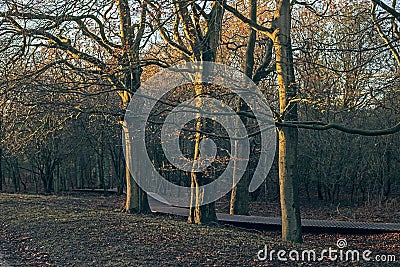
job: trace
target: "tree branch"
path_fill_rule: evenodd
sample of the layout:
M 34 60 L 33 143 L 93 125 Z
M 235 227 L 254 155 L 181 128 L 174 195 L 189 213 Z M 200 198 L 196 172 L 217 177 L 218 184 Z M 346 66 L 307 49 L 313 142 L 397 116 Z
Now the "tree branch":
M 225 1 L 218 0 L 223 7 L 225 9 L 233 14 L 243 22 L 248 24 L 254 29 L 257 31 L 264 33 L 270 38 L 273 39 L 273 37 L 274 29 L 270 28 L 260 25 L 254 21 L 246 17 L 242 14 L 235 8 L 225 3 Z
M 393 16 L 400 22 L 400 13 L 398 12 L 393 8 L 392 8 L 384 3 L 382 0 L 370 0 L 374 3 L 379 6 L 387 12 Z
M 328 130 L 332 129 L 351 134 L 361 135 L 366 136 L 379 136 L 395 134 L 395 133 L 400 132 L 400 121 L 394 126 L 389 128 L 376 130 L 367 130 L 347 127 L 339 124 L 333 123 L 326 123 L 316 121 L 318 122 L 276 122 L 277 127 L 287 127 L 303 129 L 318 130 Z

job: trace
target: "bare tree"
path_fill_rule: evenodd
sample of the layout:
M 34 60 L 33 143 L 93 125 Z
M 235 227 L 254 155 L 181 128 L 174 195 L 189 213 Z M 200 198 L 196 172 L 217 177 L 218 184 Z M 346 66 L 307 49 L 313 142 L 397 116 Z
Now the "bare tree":
M 163 14 L 162 6 L 152 5 L 156 11 L 155 22 L 162 38 L 171 48 L 181 54 L 182 58 L 187 61 L 195 62 L 208 61 L 215 61 L 221 33 L 222 26 L 223 10 L 221 5 L 217 2 L 207 3 L 209 2 L 199 3 L 192 1 L 173 1 L 171 4 L 170 14 L 163 20 L 161 14 Z M 190 213 L 188 221 L 195 223 L 206 223 L 218 220 L 216 219 L 214 203 L 203 205 L 201 194 L 199 187 L 205 183 L 205 178 L 201 177 L 199 173 L 191 172 L 191 202 Z M 201 116 L 199 113 L 195 128 L 198 132 L 195 135 L 195 141 L 193 159 L 195 160 L 199 158 L 200 154 L 199 146 L 201 138 L 201 131 L 202 123 Z M 195 96 L 201 96 L 203 91 L 203 84 L 195 84 Z M 172 28 L 166 29 L 165 23 L 173 19 L 174 21 Z M 200 100 L 197 104 L 202 105 Z
M 122 108 L 126 108 L 132 96 L 140 85 L 141 67 L 156 62 L 151 60 L 144 62 L 140 60 L 140 49 L 144 41 L 152 33 L 146 32 L 147 18 L 147 2 L 120 0 L 118 1 L 95 1 L 75 2 L 56 1 L 51 4 L 28 1 L 21 3 L 17 1 L 7 1 L 2 5 L 0 13 L 1 25 L 0 29 L 9 44 L 2 49 L 3 53 L 14 54 L 13 58 L 25 57 L 27 66 L 32 66 L 32 60 L 40 55 L 46 59 L 42 64 L 35 64 L 36 71 L 32 69 L 30 75 L 40 74 L 44 70 L 57 66 L 61 66 L 75 72 L 80 72 L 84 74 L 96 75 L 103 80 L 107 81 L 120 96 Z M 126 173 L 127 193 L 126 205 L 125 209 L 129 212 L 149 212 L 149 207 L 146 194 L 137 186 L 128 169 Z M 126 148 L 128 156 L 132 148 L 127 144 Z M 140 174 L 134 172 L 137 168 L 133 167 L 131 171 L 133 176 Z

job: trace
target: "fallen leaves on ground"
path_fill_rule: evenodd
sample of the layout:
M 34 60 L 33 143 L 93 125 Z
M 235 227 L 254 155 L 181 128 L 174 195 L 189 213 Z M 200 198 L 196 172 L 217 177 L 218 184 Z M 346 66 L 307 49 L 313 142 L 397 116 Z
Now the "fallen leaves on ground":
M 312 233 L 304 233 L 304 243 L 300 245 L 291 244 L 280 241 L 280 232 L 275 230 L 258 230 L 246 229 L 225 225 L 202 226 L 187 224 L 183 218 L 163 215 L 134 215 L 115 212 L 123 203 L 123 197 L 113 196 L 105 197 L 94 194 L 77 194 L 65 196 L 47 196 L 0 194 L 0 229 L 1 250 L 6 251 L 7 260 L 17 266 L 256 266 L 321 266 L 322 262 L 292 261 L 281 262 L 276 257 L 271 261 L 259 261 L 256 253 L 267 245 L 269 250 L 303 250 L 312 249 L 319 251 L 330 247 L 335 248 L 337 239 L 346 239 L 349 249 L 370 250 L 375 254 L 394 254 L 400 261 L 400 233 L 364 235 L 355 235 Z M 323 266 L 386 266 L 382 263 L 350 262 L 335 262 L 324 259 Z M 398 263 L 387 263 L 387 266 L 398 266 Z

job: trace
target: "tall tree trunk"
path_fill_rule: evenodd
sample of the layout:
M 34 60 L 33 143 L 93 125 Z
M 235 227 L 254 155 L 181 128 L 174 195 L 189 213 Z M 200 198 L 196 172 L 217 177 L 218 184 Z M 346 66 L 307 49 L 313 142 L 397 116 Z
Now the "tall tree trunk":
M 249 193 L 248 189 L 250 182 L 249 176 L 245 174 L 241 177 L 235 177 L 235 172 L 233 176 L 233 184 L 236 183 L 235 179 L 240 179 L 236 186 L 232 186 L 230 205 L 230 214 L 248 215 L 249 211 Z M 253 77 L 254 59 L 254 52 L 256 40 L 256 31 L 250 27 L 250 33 L 247 45 L 246 54 L 246 60 L 244 65 L 243 70 L 247 77 L 251 78 Z M 257 0 L 250 0 L 250 17 L 252 21 L 257 21 Z M 238 152 L 237 141 L 234 141 L 234 158 L 241 154 L 239 150 Z M 243 111 L 244 105 L 243 101 L 239 100 L 237 106 L 237 111 Z M 236 160 L 234 163 L 234 173 L 236 168 Z M 244 124 L 246 124 L 246 120 L 244 117 Z
M 238 140 L 234 140 L 232 150 L 233 148 L 233 157 L 234 161 L 233 166 L 234 168 L 232 178 L 233 184 L 231 192 L 230 207 L 230 214 L 234 214 L 247 215 L 249 214 L 249 189 L 250 179 L 249 175 L 245 172 L 242 177 L 238 177 L 236 167 L 237 169 L 237 162 L 239 155 L 244 155 L 243 151 L 238 151 L 242 148 L 238 144 Z M 238 99 L 237 112 L 244 111 L 244 104 L 242 100 Z M 242 122 L 246 125 L 248 123 L 245 117 Z M 237 124 L 235 128 L 239 127 Z M 236 181 L 239 180 L 239 182 Z
M 126 212 L 133 213 L 147 213 L 151 211 L 148 202 L 147 195 L 138 185 L 134 179 L 132 175 L 140 175 L 138 165 L 140 165 L 140 162 L 132 162 L 132 155 L 133 147 L 135 143 L 130 134 L 129 129 L 124 121 L 123 127 L 124 131 L 125 149 L 125 155 L 127 164 L 125 169 L 126 181 L 126 201 L 125 208 Z
M 121 157 L 123 157 L 122 153 L 120 148 L 114 148 L 110 143 L 110 149 L 109 149 L 111 157 L 112 165 L 114 170 L 116 182 L 117 192 L 118 195 L 122 195 L 123 193 L 124 181 L 124 177 L 121 169 L 125 166 L 123 160 L 121 163 Z
M 389 148 L 384 155 L 385 159 L 385 163 L 383 167 L 381 167 L 385 169 L 384 172 L 383 182 L 382 189 L 382 194 L 384 197 L 388 197 L 390 193 L 391 189 L 392 181 L 393 177 L 392 170 L 392 160 L 391 149 Z
M 131 137 L 131 133 L 129 132 L 129 128 L 125 121 L 124 121 L 122 126 L 124 135 L 126 164 L 125 165 L 126 192 L 125 211 L 129 213 L 147 213 L 151 212 L 146 192 L 143 191 L 135 181 L 133 176 L 139 177 L 141 174 L 139 173 L 140 167 L 139 169 L 140 162 L 132 162 L 132 154 L 134 150 L 135 146 L 135 140 Z
M 14 193 L 16 193 L 20 191 L 20 178 L 19 165 L 17 160 L 14 160 L 16 161 L 11 163 L 12 173 L 12 179 L 14 191 Z
M 124 108 L 127 108 L 131 99 L 132 94 L 140 87 L 141 68 L 139 66 L 139 45 L 144 32 L 147 4 L 145 1 L 142 6 L 142 11 L 139 28 L 135 38 L 134 30 L 135 26 L 132 24 L 130 6 L 129 1 L 125 0 L 117 0 L 118 11 L 120 18 L 120 31 L 121 39 L 125 49 L 121 58 L 125 71 L 126 69 L 125 75 L 124 88 L 120 88 L 119 94 L 122 100 Z M 125 137 L 125 144 L 127 161 L 132 167 L 129 171 L 129 166 L 126 166 L 125 176 L 127 189 L 126 192 L 127 196 L 126 201 L 125 210 L 130 213 L 146 213 L 151 211 L 148 203 L 147 194 L 136 183 L 132 176 L 140 176 L 139 168 L 135 168 L 139 162 L 131 162 L 131 154 L 134 148 L 134 143 L 131 143 L 130 136 L 127 125 L 123 121 L 123 126 Z
M 48 176 L 47 174 L 43 174 L 42 180 L 43 182 L 43 188 L 45 193 L 47 193 L 47 194 L 52 192 L 53 184 L 53 178 Z
M 2 148 L 0 148 L 0 191 L 4 190 L 3 189 L 3 176 L 2 161 Z
M 279 154 L 278 158 L 279 172 L 280 196 L 282 219 L 282 239 L 285 241 L 298 242 L 302 242 L 302 236 L 298 194 L 297 154 L 298 140 L 298 130 L 295 128 L 278 128 L 279 144 Z M 274 25 L 275 29 L 273 41 L 276 57 L 276 69 L 278 77 L 280 110 L 280 120 L 285 121 L 295 121 L 298 119 L 297 110 L 297 104 L 295 100 L 297 93 L 297 89 L 295 81 L 292 50 L 290 34 L 291 34 L 291 9 L 289 0 L 279 0 L 277 3 L 277 8 L 274 15 Z
M 1 146 L 0 148 L 0 191 L 4 190 L 3 189 L 3 171 L 2 167 L 3 151 Z M 2 127 L 3 123 L 3 109 L 2 112 L 0 114 L 0 133 L 2 133 L 4 131 Z M 3 136 L 1 135 L 0 135 L 1 137 Z
M 102 190 L 106 191 L 105 177 L 104 170 L 104 160 L 103 141 L 101 136 L 101 142 L 98 149 L 99 149 L 97 156 L 97 162 L 98 176 L 97 187 L 100 189 L 104 189 Z M 102 132 L 101 135 L 102 137 Z
M 81 154 L 80 159 L 78 165 L 79 171 L 77 175 L 77 183 L 76 187 L 79 189 L 82 189 L 84 185 L 84 178 L 86 171 L 86 166 L 85 166 L 83 157 Z
M 206 223 L 216 222 L 217 220 L 214 202 L 207 204 L 203 204 L 204 189 L 200 189 L 200 185 L 201 186 L 206 184 L 206 179 L 202 177 L 202 173 L 198 172 L 194 170 L 197 166 L 195 166 L 196 162 L 200 157 L 200 146 L 201 136 L 200 132 L 202 128 L 202 122 L 201 113 L 196 115 L 195 131 L 199 131 L 195 133 L 195 142 L 193 160 L 194 160 L 193 167 L 191 174 L 191 189 L 190 210 L 188 222 L 193 223 L 201 224 Z M 196 96 L 201 96 L 203 92 L 203 84 L 200 82 L 195 85 L 195 92 Z M 200 97 L 197 97 L 196 102 L 196 106 L 202 108 L 202 101 Z M 198 81 L 203 81 L 202 77 L 199 77 Z M 198 75 L 201 75 L 202 70 L 200 70 Z
M 190 49 L 192 53 L 191 62 L 198 62 L 207 61 L 214 62 L 216 58 L 216 51 L 220 41 L 222 25 L 222 19 L 224 10 L 218 1 L 213 2 L 209 15 L 205 18 L 206 22 L 206 29 L 202 33 L 200 19 L 200 13 L 190 11 L 188 7 L 192 3 L 185 1 L 176 1 L 175 4 L 177 15 L 182 23 L 185 35 L 190 45 Z M 199 187 L 207 183 L 206 179 L 199 173 L 191 171 L 191 188 L 190 211 L 188 222 L 195 223 L 207 223 L 217 221 L 215 210 L 215 204 L 211 203 L 203 205 L 203 197 L 204 193 Z M 200 155 L 199 148 L 201 137 L 200 133 L 196 133 L 195 137 L 194 160 L 198 159 Z M 196 96 L 201 96 L 203 83 L 199 82 L 195 86 L 195 90 Z M 199 114 L 196 121 L 195 128 L 197 131 L 201 131 L 201 115 Z M 199 99 L 197 103 L 201 108 L 201 100 Z M 202 81 L 202 77 L 198 77 L 196 81 Z M 180 35 L 177 27 L 175 34 Z M 201 76 L 203 69 L 198 72 Z
M 60 177 L 61 179 L 59 171 L 59 165 L 57 165 L 54 172 L 53 186 L 55 194 L 56 193 L 58 193 L 62 191 L 62 183 Z

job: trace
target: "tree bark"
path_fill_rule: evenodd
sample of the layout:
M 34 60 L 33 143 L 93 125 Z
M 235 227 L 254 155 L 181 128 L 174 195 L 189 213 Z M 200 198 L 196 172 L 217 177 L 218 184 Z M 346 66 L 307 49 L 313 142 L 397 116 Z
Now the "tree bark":
M 216 52 L 220 41 L 222 25 L 222 19 L 224 11 L 221 5 L 218 1 L 213 2 L 210 12 L 204 18 L 206 22 L 204 33 L 201 29 L 202 25 L 200 19 L 201 14 L 192 10 L 189 10 L 189 5 L 196 4 L 186 1 L 175 1 L 175 10 L 182 25 L 185 36 L 188 41 L 188 48 L 175 44 L 164 34 L 162 25 L 160 28 L 160 32 L 171 46 L 179 49 L 184 53 L 189 52 L 191 61 L 196 62 L 209 61 L 214 62 L 216 58 Z M 188 222 L 202 224 L 217 221 L 215 213 L 215 204 L 213 203 L 203 205 L 203 196 L 204 192 L 199 188 L 207 182 L 203 176 L 199 173 L 191 171 L 191 184 L 190 213 L 188 218 Z M 199 159 L 199 146 L 201 138 L 200 134 L 196 133 L 195 137 L 194 160 Z M 195 95 L 202 95 L 202 84 L 199 83 L 195 85 Z M 195 129 L 201 131 L 201 116 L 199 115 L 196 122 Z M 174 34 L 179 37 L 178 27 L 176 26 Z M 202 81 L 201 76 L 197 81 Z M 201 100 L 198 105 L 201 107 Z
M 189 223 L 202 224 L 208 224 L 212 223 L 217 222 L 217 218 L 215 210 L 215 204 L 214 202 L 204 205 L 202 204 L 204 192 L 201 191 L 199 187 L 206 184 L 211 178 L 202 177 L 201 173 L 192 172 L 191 177 L 191 203 L 188 220 Z
M 298 128 L 278 127 L 279 145 L 279 154 L 278 158 L 279 172 L 280 196 L 282 219 L 282 239 L 285 241 L 297 242 L 298 243 L 302 242 L 302 236 L 298 192 L 297 154 L 298 138 Z M 276 58 L 276 69 L 278 77 L 280 112 L 280 120 L 298 121 L 297 108 L 297 103 L 291 100 L 295 99 L 297 94 L 297 89 L 295 81 L 292 50 L 290 34 L 291 34 L 291 8 L 289 0 L 278 0 L 273 23 L 275 30 L 273 36 L 273 40 Z
M 140 86 L 140 82 L 141 70 L 139 66 L 139 45 L 144 32 L 147 6 L 146 2 L 143 3 L 139 28 L 136 37 L 134 33 L 134 25 L 132 24 L 130 6 L 129 1 L 125 0 L 118 0 L 116 2 L 118 6 L 118 11 L 120 18 L 120 34 L 124 50 L 121 58 L 122 64 L 126 70 L 125 75 L 124 88 L 120 88 L 119 94 L 122 100 L 124 108 L 127 108 L 132 96 Z M 125 211 L 131 213 L 147 213 L 151 211 L 148 203 L 147 194 L 136 183 L 132 176 L 140 176 L 139 169 L 140 168 L 134 167 L 141 163 L 131 161 L 131 154 L 134 148 L 134 143 L 131 143 L 130 136 L 127 126 L 123 121 L 123 129 L 125 136 L 125 145 L 127 161 L 132 167 L 126 166 L 125 176 L 126 180 L 126 195 Z
M 249 193 L 248 189 L 250 182 L 249 176 L 245 174 L 241 177 L 235 177 L 235 172 L 233 176 L 233 184 L 235 184 L 235 179 L 240 179 L 236 186 L 232 186 L 230 205 L 230 214 L 249 215 Z M 247 77 L 251 78 L 253 77 L 254 61 L 254 52 L 256 40 L 256 31 L 249 26 L 250 32 L 247 44 L 246 54 L 245 58 L 246 58 L 243 68 L 243 70 Z M 257 18 L 257 0 L 250 0 L 250 11 L 249 11 L 251 20 L 256 22 Z M 239 98 L 237 107 L 237 111 L 243 111 L 244 105 L 243 101 Z M 238 158 L 235 156 L 241 154 L 237 149 L 236 141 L 234 141 L 234 158 Z M 234 162 L 234 173 L 236 168 L 236 162 Z M 244 119 L 244 123 L 246 126 L 246 119 Z
M 4 190 L 3 189 L 3 176 L 2 161 L 2 148 L 0 148 L 0 191 Z
M 239 148 L 237 142 L 239 141 L 235 140 L 232 148 L 233 150 L 234 167 L 233 174 L 233 184 L 231 192 L 230 207 L 230 214 L 233 215 L 233 214 L 248 215 L 249 213 L 249 190 L 248 190 L 250 182 L 249 176 L 245 172 L 242 177 L 237 177 L 236 172 L 238 156 L 239 155 L 243 154 L 242 151 L 238 151 Z M 237 111 L 243 111 L 244 105 L 243 101 L 240 99 L 238 99 L 238 104 Z M 247 120 L 244 118 L 243 122 L 246 126 Z M 236 181 L 240 178 L 239 182 Z M 235 126 L 238 128 L 238 125 Z
M 195 137 L 194 155 L 193 158 L 194 162 L 193 165 L 193 169 L 191 173 L 191 189 L 190 210 L 188 220 L 191 223 L 202 224 L 216 222 L 217 220 L 214 202 L 207 204 L 203 204 L 204 189 L 200 189 L 200 186 L 205 185 L 207 181 L 203 176 L 202 178 L 202 173 L 194 171 L 196 162 L 200 157 L 200 146 L 201 136 L 200 132 L 202 128 L 202 122 L 201 113 L 197 115 L 195 127 L 196 130 Z M 200 83 L 195 85 L 195 92 L 197 96 L 201 96 L 203 92 L 203 85 L 204 84 Z M 196 105 L 201 109 L 202 105 L 202 101 L 200 97 L 196 98 Z M 198 79 L 202 82 L 202 76 Z M 199 74 L 201 76 L 201 69 Z
M 126 196 L 125 211 L 129 213 L 147 213 L 152 212 L 148 203 L 147 193 L 140 188 L 134 179 L 133 176 L 137 175 L 138 178 L 141 175 L 138 167 L 141 162 L 132 162 L 132 153 L 134 149 L 135 142 L 132 140 L 131 135 L 125 121 L 123 123 L 123 129 L 125 144 L 125 152 L 126 162 L 125 167 L 126 189 Z

